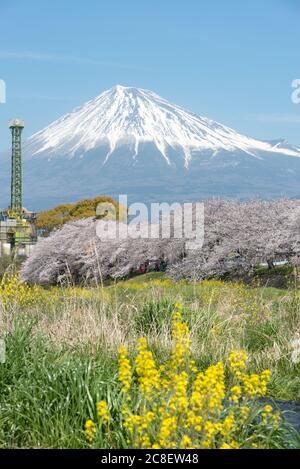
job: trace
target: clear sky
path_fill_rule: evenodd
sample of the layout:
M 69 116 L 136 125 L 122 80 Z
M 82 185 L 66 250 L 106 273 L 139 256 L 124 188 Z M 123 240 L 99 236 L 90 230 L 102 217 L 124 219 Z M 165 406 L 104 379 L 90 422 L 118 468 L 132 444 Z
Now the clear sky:
M 212 118 L 248 135 L 263 139 L 287 138 L 291 143 L 300 145 L 300 105 L 291 103 L 292 81 L 300 77 L 300 0 L 63 0 L 0 0 L 0 79 L 5 80 L 7 87 L 7 103 L 0 105 L 0 151 L 9 146 L 8 118 L 20 117 L 26 120 L 25 136 L 29 136 L 63 114 L 117 84 L 151 89 L 170 101 L 198 114 Z

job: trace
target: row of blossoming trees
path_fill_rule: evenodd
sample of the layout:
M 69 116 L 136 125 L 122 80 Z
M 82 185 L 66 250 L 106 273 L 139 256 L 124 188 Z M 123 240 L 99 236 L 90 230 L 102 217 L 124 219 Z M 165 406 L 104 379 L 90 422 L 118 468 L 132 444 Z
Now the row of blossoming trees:
M 196 249 L 187 249 L 186 238 L 175 238 L 171 227 L 171 236 L 163 239 L 159 226 L 143 222 L 137 225 L 128 226 L 121 223 L 90 218 L 69 223 L 39 242 L 30 258 L 25 263 L 22 274 L 24 279 L 43 285 L 55 284 L 65 280 L 80 281 L 99 281 L 109 278 L 122 278 L 138 271 L 141 265 L 150 261 L 163 261 L 170 276 L 176 278 L 198 279 L 220 277 L 234 272 L 240 275 L 251 272 L 258 264 L 267 263 L 271 268 L 275 261 L 284 261 L 296 266 L 300 263 L 300 201 L 287 200 L 238 202 L 217 199 L 206 201 L 204 205 L 204 244 Z M 176 211 L 171 219 L 173 226 L 182 216 L 181 211 Z M 194 223 L 194 230 L 202 230 L 202 226 L 197 226 L 196 221 L 184 218 L 184 223 Z M 139 232 L 143 232 L 143 237 L 139 238 Z

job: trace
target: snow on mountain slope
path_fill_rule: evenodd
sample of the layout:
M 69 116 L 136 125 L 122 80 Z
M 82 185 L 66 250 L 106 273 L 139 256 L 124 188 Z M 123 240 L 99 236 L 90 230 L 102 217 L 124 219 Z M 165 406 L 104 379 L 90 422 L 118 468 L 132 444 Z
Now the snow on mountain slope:
M 120 194 L 127 194 L 129 202 L 184 202 L 215 197 L 226 197 L 244 199 L 260 197 L 266 199 L 281 197 L 300 197 L 300 149 L 283 140 L 263 141 L 248 137 L 214 121 L 191 113 L 176 105 L 171 104 L 151 91 L 130 87 L 116 86 L 59 119 L 24 142 L 23 150 L 24 204 L 30 208 L 38 210 L 65 203 L 104 194 L 116 197 Z M 11 167 L 9 155 L 1 155 L 0 188 L 0 199 L 2 207 L 9 203 L 9 192 Z
M 107 145 L 108 147 L 104 165 L 119 144 L 129 144 L 132 149 L 133 158 L 137 158 L 140 143 L 153 142 L 168 164 L 171 164 L 168 149 L 180 150 L 184 157 L 184 166 L 188 168 L 193 151 L 211 150 L 215 155 L 220 151 L 242 151 L 253 157 L 260 158 L 260 151 L 276 152 L 291 156 L 300 156 L 300 150 L 257 140 L 240 134 L 227 127 L 209 119 L 198 116 L 170 103 L 151 91 L 119 85 L 104 92 L 96 98 L 77 108 L 72 112 L 62 117 L 28 139 L 25 149 L 26 154 L 32 156 L 46 155 L 50 160 L 52 156 L 59 155 L 73 157 L 77 155 L 82 157 L 88 151 L 93 150 L 102 145 Z

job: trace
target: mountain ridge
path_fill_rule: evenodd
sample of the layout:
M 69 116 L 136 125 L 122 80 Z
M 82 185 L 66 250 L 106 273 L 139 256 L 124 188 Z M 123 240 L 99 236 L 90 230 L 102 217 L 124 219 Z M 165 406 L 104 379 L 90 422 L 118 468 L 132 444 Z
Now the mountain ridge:
M 141 201 L 146 202 L 183 202 L 215 197 L 224 197 L 245 199 L 254 198 L 298 197 L 300 193 L 300 149 L 281 139 L 265 141 L 246 136 L 211 119 L 199 116 L 171 103 L 149 90 L 118 85 L 66 114 L 32 136 L 24 142 L 24 204 L 33 209 L 45 209 L 58 204 L 101 195 L 116 197 L 120 194 L 128 194 L 129 202 Z M 0 200 L 9 201 L 9 185 L 10 161 L 3 158 L 0 176 Z
M 30 152 L 34 156 L 46 152 L 49 157 L 59 151 L 64 152 L 72 156 L 92 150 L 106 143 L 109 147 L 104 164 L 120 142 L 129 143 L 134 149 L 134 157 L 137 157 L 139 144 L 146 142 L 154 142 L 156 146 L 169 165 L 170 163 L 167 151 L 168 147 L 180 149 L 184 155 L 184 165 L 188 167 L 192 151 L 198 150 L 229 151 L 241 150 L 257 158 L 257 151 L 277 151 L 277 147 L 266 142 L 243 135 L 224 125 L 205 117 L 199 116 L 186 110 L 180 106 L 172 104 L 155 93 L 144 89 L 117 85 L 103 93 L 55 121 L 47 127 L 36 133 L 27 140 L 25 152 Z M 280 151 L 291 156 L 300 156 L 300 150 L 282 147 Z

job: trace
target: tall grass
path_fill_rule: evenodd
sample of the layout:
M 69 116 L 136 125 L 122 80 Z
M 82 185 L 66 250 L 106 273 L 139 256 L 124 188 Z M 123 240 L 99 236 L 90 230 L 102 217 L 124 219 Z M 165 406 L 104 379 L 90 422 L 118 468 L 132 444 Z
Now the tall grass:
M 117 373 L 117 350 L 121 344 L 125 344 L 132 350 L 138 338 L 145 335 L 159 363 L 169 352 L 171 344 L 170 329 L 172 311 L 176 300 L 184 304 L 184 317 L 190 328 L 193 354 L 199 368 L 204 369 L 229 355 L 232 350 L 245 348 L 250 356 L 250 372 L 260 372 L 266 368 L 273 371 L 268 398 L 300 400 L 300 365 L 291 361 L 292 341 L 300 332 L 300 298 L 297 290 L 279 291 L 275 289 L 251 289 L 238 284 L 227 284 L 220 282 L 205 282 L 201 284 L 172 283 L 151 278 L 147 283 L 131 281 L 104 288 L 87 289 L 71 287 L 37 291 L 32 305 L 27 310 L 15 304 L 13 309 L 1 307 L 0 318 L 1 331 L 5 338 L 7 351 L 5 364 L 0 364 L 0 447 L 82 448 L 87 446 L 83 434 L 83 426 L 86 418 L 95 416 L 95 402 L 105 398 L 113 408 L 118 408 Z M 114 415 L 113 442 L 103 441 L 99 444 L 106 448 L 112 444 L 116 447 L 126 447 L 126 440 L 118 425 L 118 415 Z M 289 433 L 289 445 L 298 445 Z
M 94 415 L 94 401 L 107 396 L 115 386 L 116 366 L 116 360 L 100 350 L 82 349 L 78 351 L 70 349 L 55 350 L 47 343 L 43 337 L 37 337 L 33 343 L 31 338 L 33 323 L 21 322 L 15 326 L 14 333 L 7 337 L 7 356 L 6 363 L 0 367 L 1 396 L 0 401 L 0 447 L 80 448 L 86 446 L 82 431 L 85 415 Z

